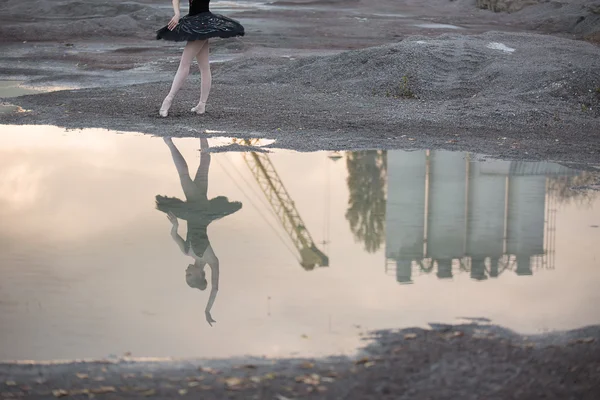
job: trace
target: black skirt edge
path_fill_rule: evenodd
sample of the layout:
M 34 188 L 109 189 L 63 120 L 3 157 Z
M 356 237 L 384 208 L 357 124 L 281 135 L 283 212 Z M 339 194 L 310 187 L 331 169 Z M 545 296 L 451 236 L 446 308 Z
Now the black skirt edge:
M 214 32 L 204 35 L 180 35 L 174 38 L 161 36 L 168 31 L 168 27 L 164 27 L 157 31 L 156 38 L 158 40 L 163 40 L 177 42 L 189 41 L 200 40 L 205 40 L 213 38 L 229 38 L 239 36 L 241 37 L 245 35 L 245 32 Z

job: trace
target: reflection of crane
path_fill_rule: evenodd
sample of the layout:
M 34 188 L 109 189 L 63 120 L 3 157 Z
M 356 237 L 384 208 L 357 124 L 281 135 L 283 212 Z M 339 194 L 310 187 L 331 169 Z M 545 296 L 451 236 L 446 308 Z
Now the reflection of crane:
M 313 240 L 297 210 L 294 202 L 284 186 L 267 153 L 248 152 L 244 154 L 244 158 L 250 170 L 278 218 L 282 226 L 300 254 L 301 260 L 301 265 L 307 270 L 312 270 L 316 266 L 324 267 L 329 265 L 329 260 L 327 256 L 317 248 Z M 252 145 L 253 141 L 245 140 L 242 142 L 247 145 Z

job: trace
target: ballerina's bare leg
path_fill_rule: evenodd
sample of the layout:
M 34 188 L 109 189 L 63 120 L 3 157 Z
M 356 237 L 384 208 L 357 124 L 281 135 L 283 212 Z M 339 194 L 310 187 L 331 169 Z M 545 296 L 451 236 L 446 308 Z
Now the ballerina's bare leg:
M 189 74 L 189 70 L 192 62 L 207 42 L 206 40 L 200 40 L 187 42 L 183 52 L 177 72 L 175 76 L 169 93 L 164 100 L 159 111 L 160 116 L 164 117 L 168 116 L 168 112 L 172 104 L 174 98 L 178 91 L 180 90 Z
M 198 195 L 200 195 L 207 199 L 208 189 L 208 176 L 211 160 L 211 154 L 206 152 L 202 152 L 203 149 L 209 149 L 207 138 L 200 138 L 201 149 L 200 156 L 200 163 L 198 168 L 194 179 L 194 183 L 196 186 Z
M 165 137 L 164 140 L 170 151 L 179 176 L 181 185 L 184 192 L 185 196 L 188 201 L 197 201 L 206 199 L 206 190 L 203 191 L 201 187 L 191 179 L 187 163 L 182 155 L 170 137 Z
M 205 112 L 205 108 L 211 87 L 212 79 L 209 61 L 209 44 L 208 39 L 199 52 L 196 57 L 200 71 L 201 77 L 201 85 L 200 98 L 199 102 L 196 106 L 191 109 L 192 112 L 196 112 L 198 114 L 202 114 Z

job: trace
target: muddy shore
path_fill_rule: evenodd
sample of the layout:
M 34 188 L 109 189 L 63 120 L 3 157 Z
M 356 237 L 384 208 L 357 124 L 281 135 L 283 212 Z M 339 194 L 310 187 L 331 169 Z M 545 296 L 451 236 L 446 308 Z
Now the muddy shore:
M 338 399 L 426 398 L 433 399 L 477 398 L 496 399 L 566 398 L 595 399 L 600 395 L 600 337 L 598 327 L 590 327 L 562 333 L 524 337 L 497 326 L 470 324 L 453 326 L 433 324 L 431 330 L 414 329 L 373 333 L 373 341 L 354 358 L 301 359 L 285 360 L 251 359 L 200 361 L 196 360 L 159 362 L 103 361 L 48 365 L 32 364 L 0 364 L 0 374 L 3 398 L 47 399 L 52 397 L 85 398 L 91 395 L 103 399 L 153 398 L 170 399 L 180 398 L 289 399 L 307 398 Z
M 54 92 L 10 99 L 28 112 L 0 115 L 0 122 L 7 124 L 51 124 L 73 129 L 91 127 L 174 136 L 195 136 L 208 130 L 225 132 L 229 136 L 270 138 L 278 141 L 272 146 L 304 151 L 373 148 L 438 148 L 477 152 L 501 158 L 540 159 L 559 161 L 597 162 L 600 156 L 600 48 L 585 42 L 533 34 L 491 32 L 480 35 L 448 34 L 433 38 L 412 36 L 397 43 L 325 56 L 293 57 L 244 57 L 214 66 L 214 83 L 206 114 L 199 117 L 188 110 L 197 102 L 199 77 L 196 72 L 178 96 L 168 118 L 160 118 L 157 113 L 160 100 L 169 87 L 169 80 L 152 83 Z M 173 66 L 163 63 L 153 67 L 165 71 Z

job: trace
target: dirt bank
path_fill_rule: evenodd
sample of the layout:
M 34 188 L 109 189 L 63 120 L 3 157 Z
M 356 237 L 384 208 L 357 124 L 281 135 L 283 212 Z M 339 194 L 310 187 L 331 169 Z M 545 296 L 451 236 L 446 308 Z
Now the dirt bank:
M 600 154 L 600 48 L 584 42 L 529 34 L 488 33 L 483 35 L 446 35 L 438 38 L 410 37 L 398 43 L 324 57 L 311 57 L 295 60 L 287 58 L 246 58 L 219 65 L 214 72 L 214 84 L 206 115 L 198 116 L 189 112 L 198 95 L 198 76 L 194 76 L 176 100 L 168 119 L 157 117 L 157 110 L 170 82 L 119 87 L 64 91 L 17 98 L 10 100 L 31 112 L 0 116 L 0 124 L 52 124 L 69 128 L 96 127 L 174 136 L 196 135 L 207 129 L 224 131 L 237 136 L 253 135 L 278 139 L 277 146 L 305 150 L 366 148 L 443 148 L 481 152 L 502 157 L 567 161 L 597 162 Z
M 92 394 L 105 399 L 154 398 L 167 399 L 195 399 L 199 397 L 215 399 L 289 399 L 308 398 L 331 399 L 412 399 L 417 398 L 440 399 L 500 399 L 563 398 L 597 399 L 600 394 L 600 336 L 598 327 L 589 327 L 569 332 L 524 338 L 500 327 L 471 324 L 454 326 L 432 324 L 432 330 L 412 329 L 396 332 L 387 331 L 374 333 L 375 342 L 366 347 L 357 358 L 274 360 L 263 359 L 247 360 L 213 360 L 157 363 L 97 362 L 56 365 L 30 365 L 0 364 L 0 387 L 4 398 L 46 399 L 52 397 L 78 398 Z
M 537 0 L 477 0 L 477 7 L 495 12 L 513 13 L 520 22 L 525 24 L 532 29 L 555 34 L 571 34 L 577 37 L 593 42 L 600 43 L 600 2 L 591 0 L 565 0 L 559 1 Z

